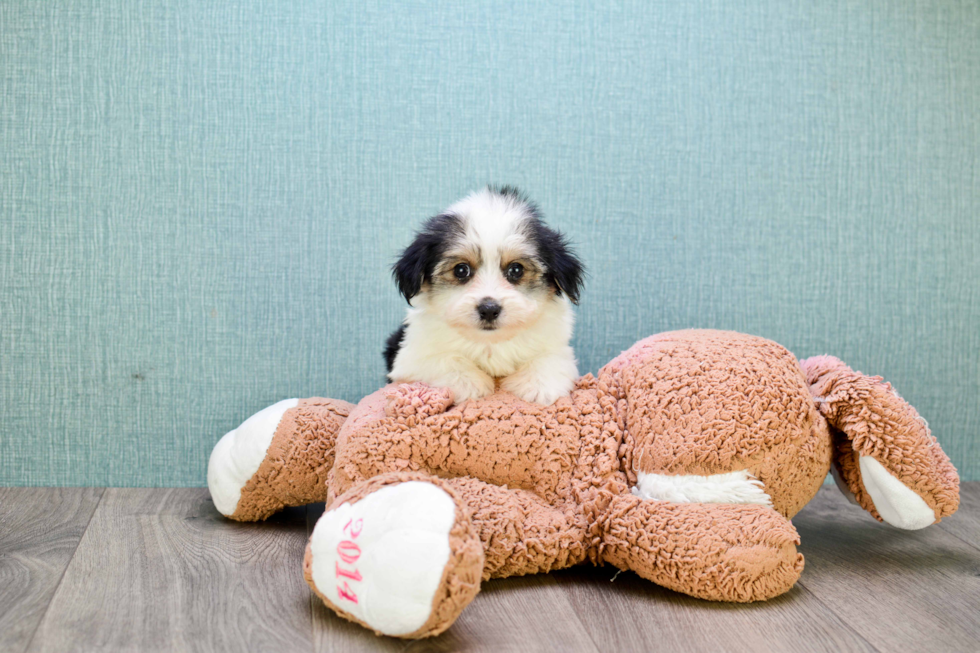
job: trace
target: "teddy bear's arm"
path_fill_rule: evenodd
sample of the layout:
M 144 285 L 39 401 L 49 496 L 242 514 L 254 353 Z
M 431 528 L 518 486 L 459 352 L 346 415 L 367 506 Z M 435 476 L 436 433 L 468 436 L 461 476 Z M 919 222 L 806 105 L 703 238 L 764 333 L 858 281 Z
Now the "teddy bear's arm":
M 577 564 L 586 558 L 585 538 L 586 532 L 582 524 L 575 521 L 574 517 L 549 504 L 532 492 L 490 484 L 471 477 L 463 477 L 446 480 L 466 505 L 484 547 L 485 556 L 484 579 L 499 578 L 536 573 L 545 573 Z
M 207 480 L 212 498 L 218 511 L 234 520 L 245 521 L 263 520 L 285 507 L 323 501 L 327 496 L 326 478 L 334 460 L 334 446 L 338 432 L 354 407 L 347 402 L 322 398 L 284 400 L 260 411 L 221 438 L 214 448 L 209 460 Z
M 748 602 L 770 599 L 787 591 L 794 585 L 803 568 L 803 556 L 795 550 L 800 538 L 791 523 L 770 507 L 761 505 L 681 503 L 643 499 L 630 495 L 620 495 L 611 502 L 604 530 L 601 560 L 635 573 L 664 587 L 706 600 Z

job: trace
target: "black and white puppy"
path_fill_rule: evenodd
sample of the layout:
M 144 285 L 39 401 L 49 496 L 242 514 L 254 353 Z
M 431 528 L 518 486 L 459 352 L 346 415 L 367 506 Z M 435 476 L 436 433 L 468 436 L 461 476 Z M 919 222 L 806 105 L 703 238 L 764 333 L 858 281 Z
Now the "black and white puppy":
M 456 402 L 492 394 L 499 379 L 500 388 L 530 402 L 548 405 L 570 392 L 578 376 L 576 359 L 570 343 L 574 319 L 572 304 L 577 303 L 585 269 L 563 235 L 542 223 L 537 207 L 515 188 L 487 188 L 473 193 L 427 221 L 392 269 L 398 288 L 410 304 L 403 326 L 390 336 L 384 354 L 391 382 L 420 382 L 453 390 Z

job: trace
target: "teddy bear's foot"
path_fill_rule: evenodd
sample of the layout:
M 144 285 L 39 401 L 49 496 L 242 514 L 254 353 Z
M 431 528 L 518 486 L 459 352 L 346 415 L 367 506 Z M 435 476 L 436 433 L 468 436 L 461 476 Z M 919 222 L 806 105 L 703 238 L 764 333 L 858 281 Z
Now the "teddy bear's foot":
M 336 500 L 318 521 L 308 544 L 304 564 L 304 574 L 313 591 L 340 615 L 385 635 L 412 638 L 436 635 L 449 627 L 478 591 L 483 567 L 483 549 L 468 516 L 459 506 L 450 486 L 420 474 L 396 473 L 377 477 L 356 486 Z
M 324 500 L 327 494 L 325 479 L 334 459 L 333 452 L 337 433 L 353 407 L 350 403 L 330 399 L 313 398 L 283 400 L 258 412 L 221 438 L 214 448 L 209 460 L 207 479 L 211 496 L 218 511 L 231 518 L 242 521 L 263 520 L 286 506 L 306 504 Z
M 959 480 L 955 469 L 915 409 L 901 398 L 890 385 L 881 379 L 856 372 L 833 356 L 817 356 L 800 362 L 820 412 L 831 426 L 834 443 L 835 480 L 848 496 L 877 518 L 899 528 L 913 530 L 924 528 L 955 512 L 959 501 Z

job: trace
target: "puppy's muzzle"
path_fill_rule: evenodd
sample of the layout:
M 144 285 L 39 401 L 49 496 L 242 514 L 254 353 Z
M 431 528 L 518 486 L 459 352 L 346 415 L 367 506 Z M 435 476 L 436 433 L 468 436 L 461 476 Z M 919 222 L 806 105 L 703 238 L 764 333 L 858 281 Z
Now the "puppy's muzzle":
M 494 299 L 488 297 L 481 300 L 476 309 L 481 322 L 481 327 L 485 329 L 491 329 L 495 328 L 495 323 L 502 310 L 502 306 Z

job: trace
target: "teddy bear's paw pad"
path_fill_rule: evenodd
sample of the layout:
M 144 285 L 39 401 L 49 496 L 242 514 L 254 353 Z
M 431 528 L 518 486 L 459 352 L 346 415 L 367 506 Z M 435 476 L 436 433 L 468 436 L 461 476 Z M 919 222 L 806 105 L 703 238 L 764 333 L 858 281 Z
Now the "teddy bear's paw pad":
M 871 456 L 860 456 L 859 461 L 862 482 L 871 498 L 875 508 L 885 522 L 895 527 L 907 530 L 919 530 L 936 522 L 935 513 L 919 495 L 900 481 Z
M 209 460 L 207 476 L 208 487 L 216 508 L 224 515 L 229 516 L 235 513 L 244 487 L 259 468 L 265 458 L 274 435 L 284 413 L 298 404 L 298 399 L 294 398 L 281 401 L 254 414 L 239 426 L 223 436 L 215 446 Z
M 432 616 L 434 600 L 450 558 L 450 533 L 456 518 L 456 506 L 449 494 L 434 485 L 418 480 L 383 487 L 353 504 L 345 503 L 323 515 L 315 526 L 309 545 L 310 573 L 315 589 L 335 607 L 382 633 L 391 636 L 405 635 L 419 630 Z

